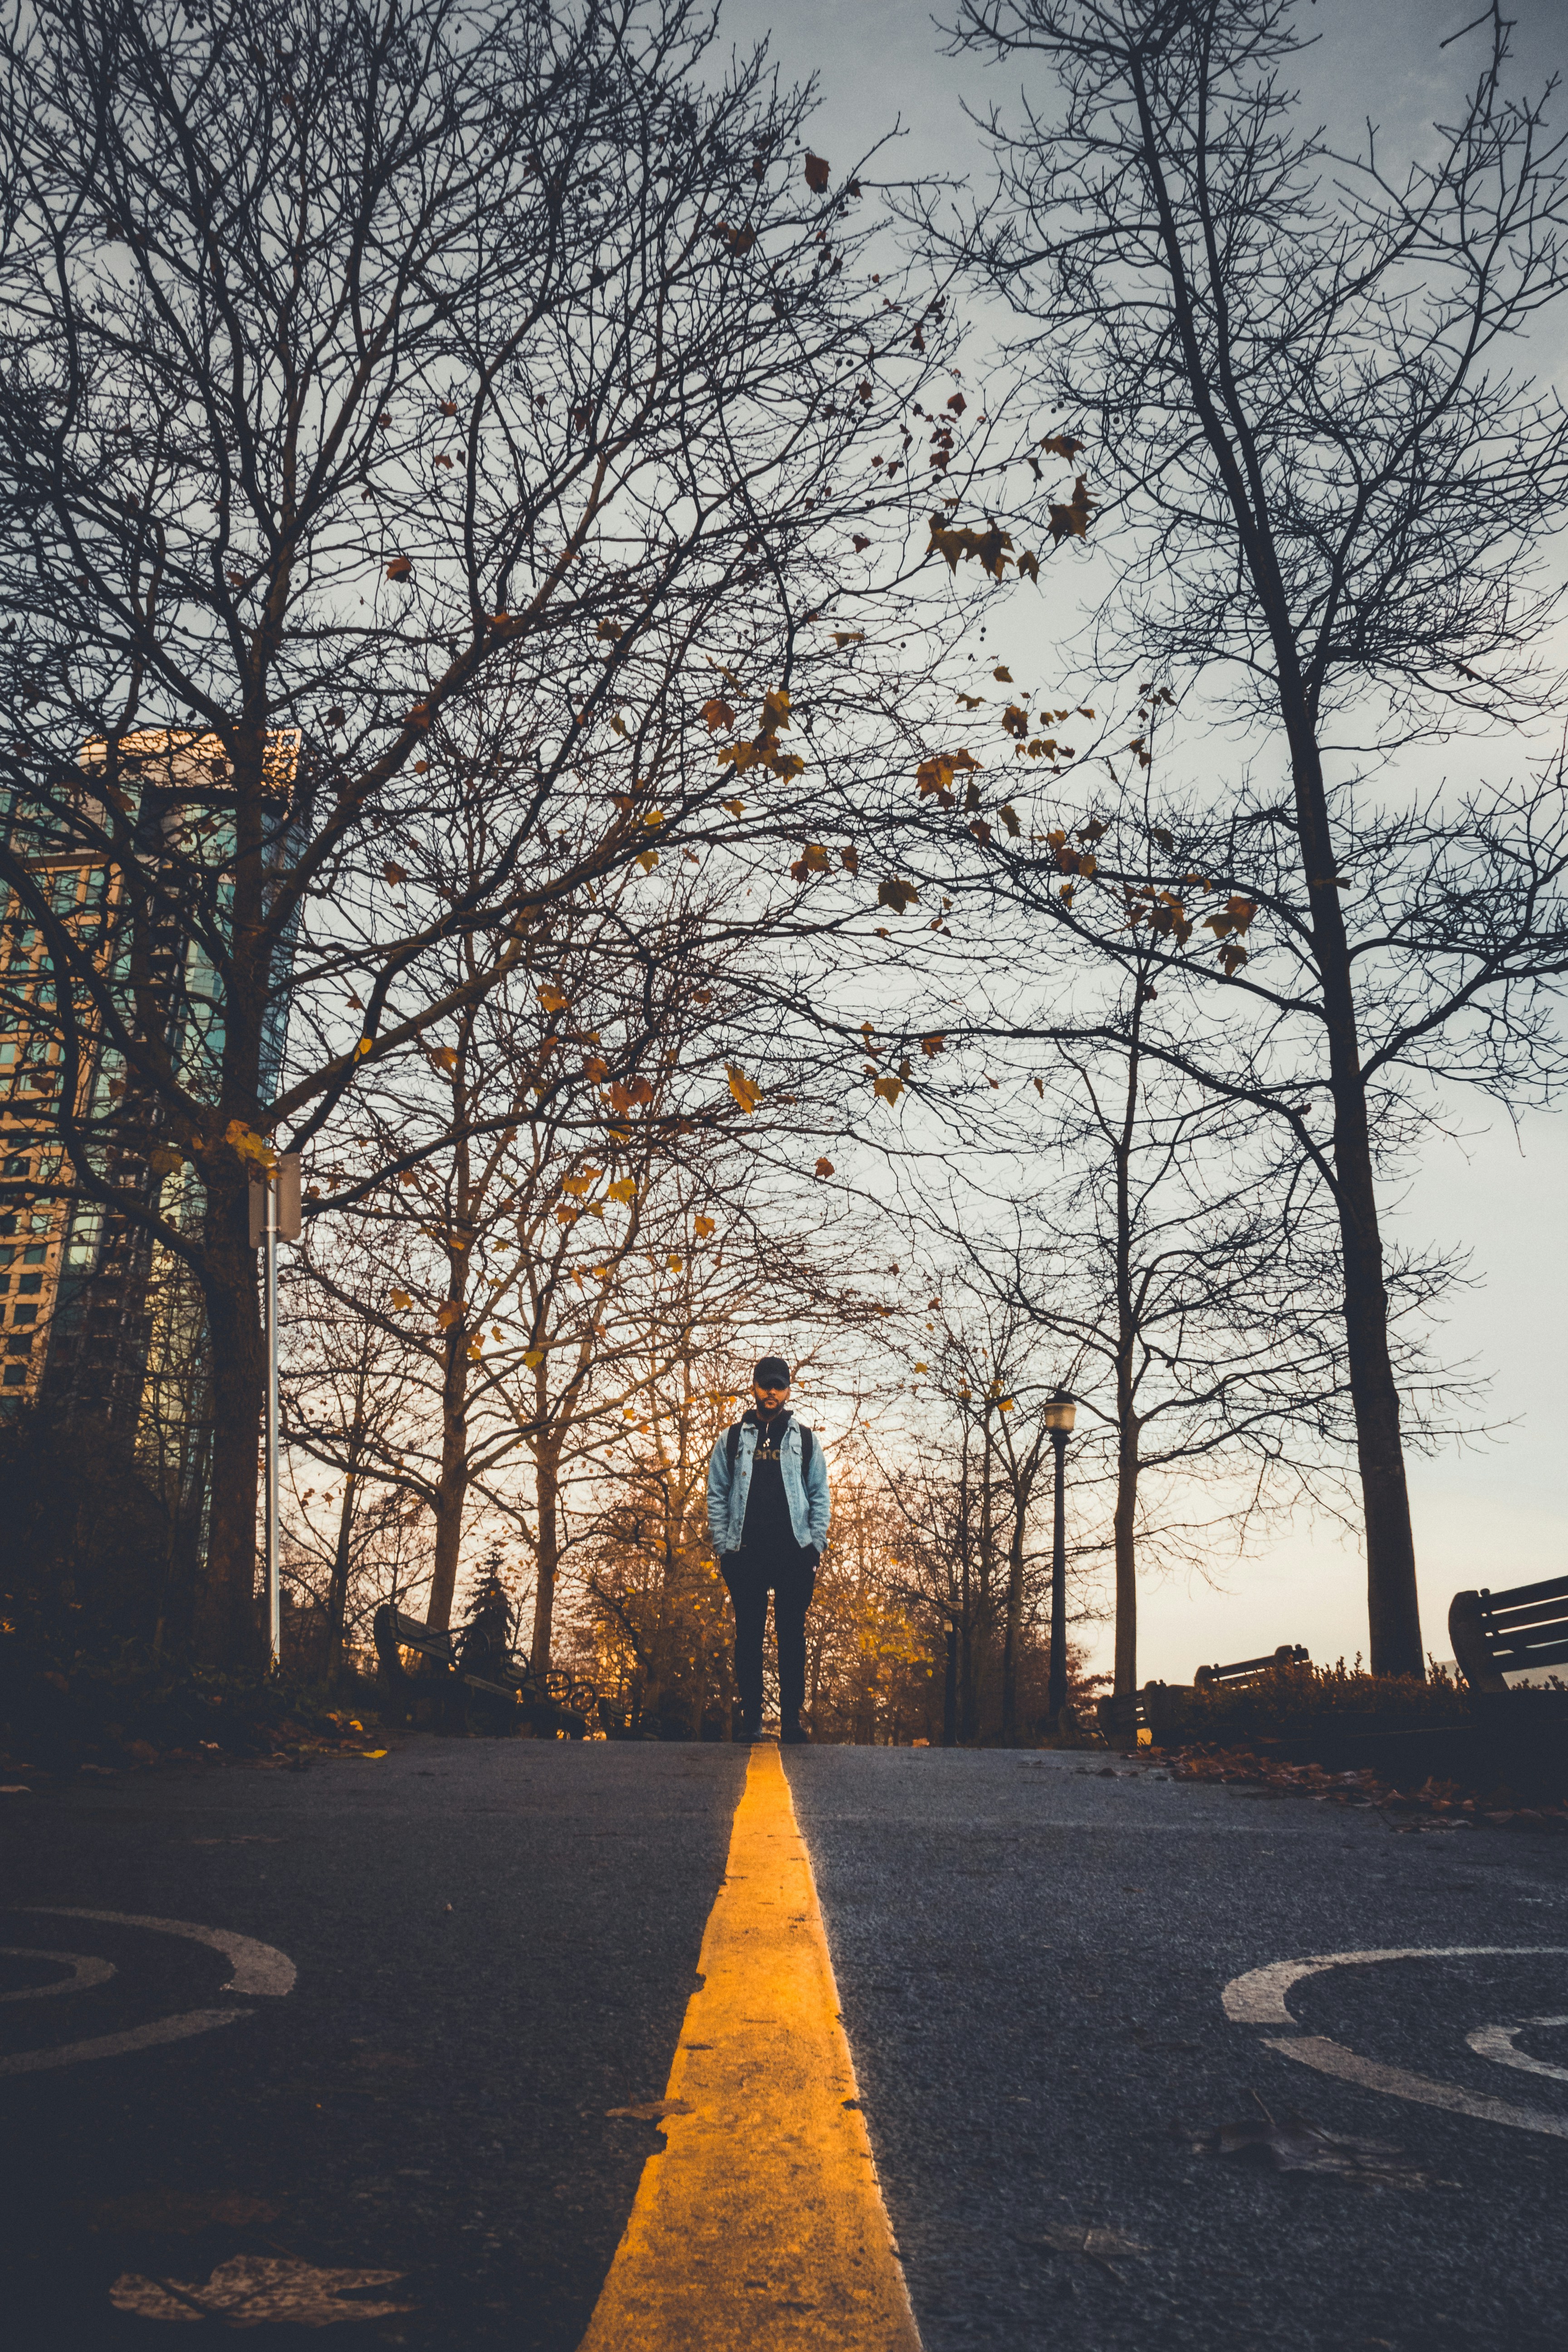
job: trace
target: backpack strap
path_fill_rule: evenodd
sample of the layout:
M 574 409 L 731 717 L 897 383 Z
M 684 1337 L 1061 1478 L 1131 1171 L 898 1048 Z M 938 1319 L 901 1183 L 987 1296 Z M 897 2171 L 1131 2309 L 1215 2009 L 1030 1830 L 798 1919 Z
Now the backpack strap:
M 729 1473 L 733 1475 L 738 1455 L 742 1425 L 738 1423 L 730 1426 L 726 1439 L 726 1455 Z M 797 1424 L 800 1430 L 802 1447 L 802 1475 L 810 1468 L 814 1442 L 812 1430 L 803 1424 Z

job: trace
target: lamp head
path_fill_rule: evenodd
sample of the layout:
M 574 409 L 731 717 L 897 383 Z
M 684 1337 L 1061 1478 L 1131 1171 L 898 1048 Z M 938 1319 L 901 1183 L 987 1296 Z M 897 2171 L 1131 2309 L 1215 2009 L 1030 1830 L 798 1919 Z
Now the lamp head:
M 1058 1433 L 1064 1437 L 1073 1430 L 1076 1415 L 1076 1402 L 1065 1390 L 1058 1389 L 1042 1409 L 1045 1426 L 1055 1435 Z

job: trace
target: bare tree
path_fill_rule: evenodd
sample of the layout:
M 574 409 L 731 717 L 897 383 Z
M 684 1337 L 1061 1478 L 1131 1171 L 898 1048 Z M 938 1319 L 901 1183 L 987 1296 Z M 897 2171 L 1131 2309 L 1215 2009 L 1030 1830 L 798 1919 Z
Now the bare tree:
M 51 1112 L 68 1165 L 30 1160 L 13 1194 L 68 1193 L 185 1262 L 201 1289 L 213 1391 L 210 1540 L 196 1633 L 207 1655 L 236 1659 L 255 1645 L 255 1450 L 262 1362 L 247 1208 L 247 1168 L 279 1142 L 310 1143 L 366 1078 L 518 968 L 548 910 L 609 876 L 735 828 L 719 805 L 741 769 L 767 786 L 769 835 L 808 828 L 784 806 L 803 762 L 781 740 L 804 681 L 843 652 L 808 626 L 846 579 L 871 587 L 864 488 L 843 484 L 852 448 L 893 428 L 898 394 L 938 357 L 941 312 L 868 283 L 851 222 L 859 187 L 801 152 L 808 93 L 780 89 L 762 56 L 715 64 L 714 26 L 687 0 L 545 1 L 331 0 L 41 0 L 0 36 L 0 439 L 8 486 L 0 523 L 0 767 L 11 818 L 0 862 L 14 919 L 38 927 L 51 982 L 23 1010 L 56 1058 Z M 457 823 L 479 791 L 491 824 L 488 857 L 455 898 L 435 887 L 419 850 Z M 97 874 L 113 952 L 57 913 L 37 866 L 41 850 Z M 203 1201 L 194 1225 L 164 1215 L 151 1172 L 154 1150 L 195 1170 Z M 82 1094 L 92 1057 L 116 1056 L 113 1099 Z M 747 736 L 727 677 L 763 709 Z
M 1541 652 L 1557 596 L 1534 566 L 1568 490 L 1568 423 L 1558 401 L 1509 368 L 1510 349 L 1564 286 L 1568 173 L 1541 100 L 1506 95 L 1507 24 L 1495 7 L 1470 26 L 1489 47 L 1468 96 L 1425 157 L 1393 172 L 1371 132 L 1361 153 L 1342 155 L 1298 121 L 1292 0 L 963 0 L 957 38 L 978 52 L 1048 68 L 1056 79 L 1016 127 L 992 121 L 1002 185 L 972 230 L 976 266 L 1026 321 L 1023 362 L 1078 435 L 1093 434 L 1098 521 L 1087 481 L 1049 517 L 1058 539 L 1096 536 L 1117 567 L 1096 640 L 1096 660 L 1150 682 L 1203 669 L 1279 747 L 1289 785 L 1247 784 L 1219 810 L 1209 793 L 1171 794 L 1151 834 L 1163 858 L 1152 890 L 1131 843 L 1102 874 L 1123 894 L 1101 945 L 1138 914 L 1183 946 L 1209 889 L 1215 960 L 1187 968 L 1207 1006 L 1180 1066 L 1290 1124 L 1331 1193 L 1340 1229 L 1347 1361 L 1364 1511 L 1373 1666 L 1420 1674 L 1423 1656 L 1376 1176 L 1392 1123 L 1413 1118 L 1428 1080 L 1463 1078 L 1511 1103 L 1547 1088 L 1560 1065 L 1545 991 L 1568 965 L 1561 773 L 1388 811 L 1387 765 L 1397 749 L 1467 724 L 1521 727 L 1553 699 Z M 1062 908 L 1052 857 L 1012 854 L 1027 901 L 1081 930 L 1083 899 Z M 1053 821 L 1070 878 L 1085 851 L 1060 815 Z M 1147 700 L 1130 751 L 1146 761 Z M 1321 1090 L 1326 1116 L 1310 1123 L 1302 1104 Z M 1226 1065 L 1246 1013 L 1255 1025 Z

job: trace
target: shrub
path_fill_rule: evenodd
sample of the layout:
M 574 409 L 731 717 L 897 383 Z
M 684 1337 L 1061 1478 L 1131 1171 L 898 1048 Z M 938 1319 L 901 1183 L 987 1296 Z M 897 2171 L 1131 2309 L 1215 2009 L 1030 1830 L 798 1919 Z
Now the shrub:
M 1194 1744 L 1232 1744 L 1244 1740 L 1299 1738 L 1336 1721 L 1360 1728 L 1393 1731 L 1466 1722 L 1471 1718 L 1470 1692 L 1434 1664 L 1428 1677 L 1376 1676 L 1363 1670 L 1359 1659 L 1349 1668 L 1342 1658 L 1333 1667 L 1286 1664 L 1268 1668 L 1249 1684 L 1213 1689 L 1200 1688 L 1182 1696 L 1182 1736 Z

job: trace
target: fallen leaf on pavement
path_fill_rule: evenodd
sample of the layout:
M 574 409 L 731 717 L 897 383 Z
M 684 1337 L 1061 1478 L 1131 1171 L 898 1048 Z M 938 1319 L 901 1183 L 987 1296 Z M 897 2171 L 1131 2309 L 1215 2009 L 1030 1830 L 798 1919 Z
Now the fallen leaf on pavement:
M 1365 2185 L 1412 2188 L 1449 2185 L 1407 2162 L 1400 2149 L 1389 2144 L 1325 2133 L 1297 2113 L 1277 2119 L 1259 2102 L 1260 2116 L 1225 2124 L 1192 2141 L 1193 2152 L 1233 2158 L 1264 2170 L 1311 2172 L 1354 2179 Z
M 1114 2259 L 1142 2256 L 1148 2248 L 1107 2228 L 1073 2224 L 1053 2224 L 1041 2231 L 1037 2237 L 1020 2240 L 1021 2243 L 1047 2246 L 1060 2252 L 1081 2255 L 1116 2276 L 1111 2265 Z
M 238 2255 L 218 2266 L 205 2282 L 164 2281 L 125 2273 L 111 2286 L 109 2297 L 116 2308 L 162 2321 L 197 2321 L 215 2315 L 242 2328 L 277 2322 L 317 2327 L 337 2322 L 394 2316 L 414 2306 L 384 2302 L 346 2303 L 340 2299 L 347 2293 L 393 2283 L 404 2275 L 395 2271 L 319 2267 L 289 2258 Z

